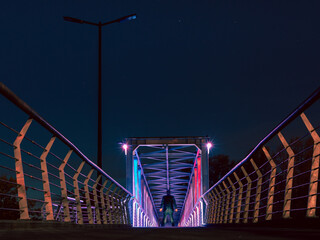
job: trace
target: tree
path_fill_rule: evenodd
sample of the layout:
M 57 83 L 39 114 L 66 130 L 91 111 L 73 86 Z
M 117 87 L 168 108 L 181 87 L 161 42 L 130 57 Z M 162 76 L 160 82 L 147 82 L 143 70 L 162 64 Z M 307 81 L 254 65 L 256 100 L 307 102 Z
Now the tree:
M 15 182 L 15 179 L 11 177 L 9 179 L 5 176 L 0 176 L 0 219 L 13 220 L 15 220 L 19 218 L 20 212 L 16 210 L 18 210 L 19 209 L 18 200 L 15 196 L 17 196 L 17 190 Z
M 0 176 L 0 219 L 5 220 L 16 220 L 20 218 L 19 203 L 19 198 L 16 196 L 18 195 L 17 186 L 15 178 L 2 175 L 4 176 Z M 33 220 L 41 220 L 41 209 L 38 205 L 37 207 L 37 202 L 34 200 L 28 200 L 28 207 L 29 211 L 31 210 L 34 212 L 31 212 L 30 217 Z
M 229 159 L 229 156 L 221 154 L 220 155 L 216 155 L 209 158 L 209 182 L 210 186 L 211 186 L 221 179 L 234 165 L 234 162 Z

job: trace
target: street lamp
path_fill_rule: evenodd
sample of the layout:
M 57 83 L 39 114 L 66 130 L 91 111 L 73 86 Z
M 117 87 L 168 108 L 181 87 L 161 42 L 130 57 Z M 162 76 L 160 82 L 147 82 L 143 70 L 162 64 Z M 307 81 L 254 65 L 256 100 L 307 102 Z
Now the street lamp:
M 108 22 L 102 23 L 101 22 L 97 23 L 90 22 L 71 17 L 64 16 L 63 19 L 70 22 L 82 24 L 86 24 L 90 25 L 97 26 L 99 31 L 99 44 L 98 69 L 98 149 L 97 160 L 97 164 L 101 169 L 102 167 L 102 95 L 101 91 L 102 87 L 101 75 L 102 77 L 101 70 L 101 36 L 102 36 L 101 32 L 102 26 L 105 26 L 114 23 L 119 23 L 136 19 L 136 14 L 131 14 Z
M 208 142 L 206 146 L 207 147 L 208 155 L 210 151 L 210 150 L 212 147 L 213 146 L 211 142 Z

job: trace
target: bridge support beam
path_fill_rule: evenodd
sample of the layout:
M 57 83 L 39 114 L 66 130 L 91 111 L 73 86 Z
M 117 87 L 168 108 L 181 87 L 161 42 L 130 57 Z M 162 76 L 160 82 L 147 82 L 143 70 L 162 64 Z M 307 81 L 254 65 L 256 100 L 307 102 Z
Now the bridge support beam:
M 214 192 L 212 190 L 212 201 L 213 203 L 210 216 L 211 222 L 212 223 L 216 223 L 217 216 L 218 200 L 218 199 Z
M 222 213 L 222 197 L 218 190 L 216 189 L 218 188 L 213 189 L 215 190 L 218 197 L 218 204 L 216 210 L 216 219 L 215 223 L 221 223 L 220 220 Z
M 100 176 L 99 174 L 96 180 L 94 185 L 93 186 L 93 193 L 95 206 L 95 210 L 96 220 L 97 224 L 101 224 L 101 216 L 99 206 L 98 196 L 97 193 L 97 186 L 101 178 L 101 174 Z
M 112 215 L 112 213 L 110 201 L 111 201 L 109 193 L 111 189 L 111 188 L 113 185 L 113 183 L 111 183 L 106 192 L 107 207 L 108 219 L 108 223 L 112 223 L 111 213 Z M 115 189 L 114 190 L 115 192 Z
M 82 224 L 83 224 L 83 218 L 82 214 L 81 203 L 79 189 L 78 181 L 78 177 L 85 163 L 85 161 L 82 161 L 75 174 L 74 175 L 73 179 L 74 187 L 74 191 L 76 203 L 77 213 L 77 223 Z
M 45 203 L 46 203 L 45 207 L 46 211 L 46 220 L 54 220 L 53 214 L 52 203 L 50 188 L 49 177 L 47 167 L 47 163 L 46 158 L 56 138 L 54 137 L 52 137 L 44 150 L 40 157 L 41 161 L 42 178 L 43 182 L 44 198 Z
M 288 159 L 287 173 L 286 182 L 285 192 L 284 201 L 283 214 L 283 218 L 290 218 L 291 204 L 292 193 L 293 179 L 294 165 L 295 159 L 295 155 L 292 149 L 287 142 L 283 135 L 279 131 L 278 136 L 280 140 L 287 152 L 289 156 Z
M 247 181 L 246 193 L 246 197 L 244 211 L 243 223 L 247 223 L 248 221 L 249 208 L 251 193 L 251 189 L 252 181 L 247 172 L 243 166 L 241 166 L 241 169 L 243 173 L 244 174 Z
M 237 204 L 236 219 L 236 223 L 240 223 L 240 217 L 241 211 L 242 199 L 243 189 L 243 185 L 241 181 L 235 171 L 234 173 L 233 173 L 239 186 L 239 190 L 237 200 Z
M 273 207 L 274 198 L 275 186 L 276 168 L 276 165 L 268 151 L 264 145 L 262 148 L 262 149 L 268 161 L 271 166 L 271 170 L 269 184 L 268 194 L 267 203 L 266 216 L 266 220 L 270 220 L 272 219 Z
M 319 173 L 320 151 L 320 138 L 316 131 L 304 113 L 300 115 L 312 138 L 314 142 L 313 155 L 311 169 L 310 178 L 309 193 L 308 198 L 307 213 L 307 217 L 316 217 L 316 209 L 317 199 L 318 187 Z
M 88 186 L 88 183 L 94 170 L 92 169 L 91 169 L 86 178 L 84 182 L 85 195 L 86 199 L 86 203 L 88 216 L 88 220 L 90 224 L 93 224 L 94 222 L 92 210 L 91 204 L 90 193 Z
M 114 213 L 116 213 L 115 209 L 114 196 L 117 191 L 118 193 L 118 188 L 116 185 L 111 195 L 111 206 L 112 210 L 110 210 L 110 213 L 112 214 L 109 214 L 110 216 L 111 217 L 111 215 L 114 216 L 114 218 L 113 218 L 109 218 L 111 219 L 111 222 L 109 223 L 114 224 L 116 223 L 116 219 L 115 217 L 116 217 Z
M 262 174 L 259 169 L 255 163 L 253 159 L 250 159 L 250 161 L 255 170 L 256 173 L 258 177 L 258 179 L 256 187 L 256 195 L 254 209 L 254 216 L 253 221 L 254 223 L 258 222 L 259 212 L 260 203 L 261 195 L 262 176 Z
M 227 178 L 230 185 L 231 185 L 232 191 L 232 198 L 231 203 L 230 214 L 229 223 L 232 223 L 233 221 L 234 209 L 235 205 L 236 189 L 233 183 L 230 178 L 229 176 L 228 178 Z
M 108 182 L 108 180 L 105 180 L 101 188 L 100 189 L 100 197 L 102 212 L 102 219 L 104 224 L 107 224 L 107 213 L 105 201 L 104 195 L 104 191 L 103 193 L 105 187 Z
M 23 169 L 23 165 L 20 145 L 25 136 L 26 133 L 32 121 L 32 119 L 28 119 L 27 121 L 13 143 L 14 149 L 15 165 L 17 186 L 19 201 L 20 219 L 23 220 L 28 220 L 30 219 L 29 214 L 27 200 L 27 196 L 26 191 L 24 174 Z
M 201 189 L 200 196 L 206 192 L 209 188 L 209 153 L 207 147 L 207 140 L 203 139 L 201 145 L 201 162 L 200 166 L 201 180 Z
M 65 178 L 65 174 L 64 169 L 73 151 L 74 150 L 69 150 L 63 161 L 59 167 L 59 172 L 60 182 L 62 201 L 64 218 L 64 222 L 69 222 L 71 221 L 70 216 L 69 203 L 68 199 L 67 188 Z
M 224 223 L 227 223 L 228 222 L 229 212 L 230 197 L 231 195 L 230 196 L 230 191 L 227 186 L 225 182 L 223 181 L 222 183 L 227 193 L 226 196 L 226 203 L 225 210 Z
M 134 174 L 133 165 L 133 148 L 132 143 L 130 139 L 128 139 L 127 142 L 127 147 L 126 164 L 126 188 L 130 193 L 134 195 L 133 190 L 133 178 Z
M 225 214 L 225 207 L 226 195 L 223 190 L 221 186 L 219 184 L 218 187 L 222 196 L 221 203 L 221 211 L 220 209 L 221 214 L 220 216 L 219 223 L 223 223 L 224 218 Z

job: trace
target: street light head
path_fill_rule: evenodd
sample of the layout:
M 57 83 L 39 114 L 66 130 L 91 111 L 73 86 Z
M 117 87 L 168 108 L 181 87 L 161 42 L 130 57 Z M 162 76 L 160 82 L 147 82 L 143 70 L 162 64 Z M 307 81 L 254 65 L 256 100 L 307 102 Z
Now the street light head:
M 119 23 L 126 21 L 128 21 L 133 20 L 137 18 L 137 15 L 136 14 L 132 14 L 121 18 L 119 20 L 118 19 Z
M 70 17 L 65 16 L 62 18 L 66 21 L 77 23 L 83 24 L 85 22 L 82 20 Z
M 125 153 L 125 155 L 127 155 L 128 145 L 127 144 L 123 144 L 122 147 L 124 149 Z
M 213 146 L 211 142 L 208 142 L 206 146 L 207 148 L 208 154 L 210 151 L 210 150 L 212 147 Z

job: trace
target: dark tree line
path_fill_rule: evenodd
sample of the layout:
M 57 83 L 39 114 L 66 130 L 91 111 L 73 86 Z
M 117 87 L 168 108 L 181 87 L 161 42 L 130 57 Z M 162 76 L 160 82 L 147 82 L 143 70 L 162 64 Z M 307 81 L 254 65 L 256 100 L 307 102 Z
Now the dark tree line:
M 19 206 L 19 198 L 17 197 L 18 193 L 17 190 L 16 179 L 12 177 L 2 176 L 0 176 L 0 219 L 11 220 L 15 220 L 19 219 L 20 215 Z M 28 200 L 28 208 L 36 212 L 29 213 L 32 220 L 39 220 L 41 215 L 39 212 L 41 211 L 41 208 L 36 206 L 37 205 L 35 200 Z
M 232 169 L 232 168 L 235 164 L 235 162 L 230 160 L 229 156 L 227 155 L 219 154 L 221 155 L 216 155 L 209 158 L 209 183 L 210 187 L 213 185 L 225 175 L 228 171 Z

